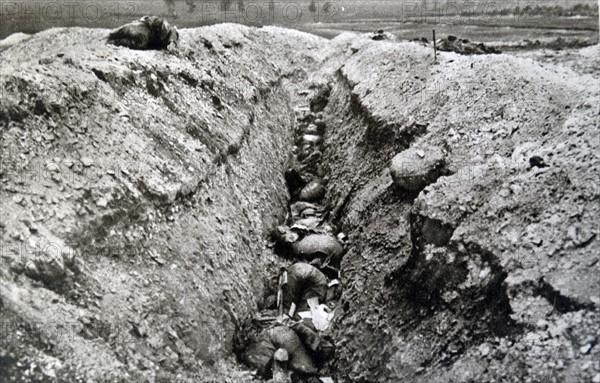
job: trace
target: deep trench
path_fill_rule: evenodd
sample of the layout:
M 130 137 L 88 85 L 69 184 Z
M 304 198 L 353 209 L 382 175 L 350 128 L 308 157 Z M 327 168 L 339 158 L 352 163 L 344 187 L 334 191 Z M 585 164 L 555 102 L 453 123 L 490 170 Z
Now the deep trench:
M 290 100 L 297 112 L 293 138 L 294 144 L 290 151 L 287 169 L 284 175 L 289 195 L 286 220 L 272 231 L 273 251 L 282 265 L 281 269 L 269 270 L 262 304 L 257 315 L 246 319 L 238 329 L 234 341 L 234 352 L 240 362 L 257 370 L 259 376 L 266 380 L 273 379 L 273 383 L 294 382 L 329 382 L 318 378 L 339 378 L 346 375 L 344 366 L 338 364 L 340 360 L 335 353 L 341 331 L 334 331 L 336 326 L 343 326 L 335 317 L 327 331 L 318 331 L 311 327 L 324 350 L 312 350 L 310 346 L 312 334 L 307 334 L 306 328 L 298 329 L 294 323 L 302 323 L 296 314 L 303 308 L 299 302 L 295 313 L 290 316 L 290 305 L 286 298 L 286 286 L 280 287 L 280 280 L 285 270 L 295 263 L 305 263 L 316 267 L 313 271 L 322 273 L 328 284 L 325 303 L 332 311 L 342 312 L 347 311 L 347 298 L 342 297 L 342 287 L 349 284 L 341 274 L 341 260 L 351 249 L 352 243 L 346 235 L 355 228 L 345 226 L 345 213 L 359 186 L 356 180 L 337 196 L 325 195 L 333 189 L 327 183 L 335 169 L 335 165 L 324 161 L 324 154 L 331 140 L 333 126 L 328 126 L 326 121 L 331 123 L 339 108 L 349 108 L 352 112 L 344 118 L 346 123 L 353 119 L 365 133 L 367 144 L 384 143 L 373 150 L 376 166 L 388 166 L 389 153 L 397 153 L 410 147 L 414 140 L 425 133 L 426 126 L 412 126 L 405 130 L 392 128 L 385 124 L 371 120 L 355 98 L 349 105 L 334 105 L 332 90 L 327 84 L 304 98 Z M 268 332 L 277 327 L 288 327 L 293 329 L 299 337 L 306 352 L 316 367 L 315 371 L 304 371 L 293 364 L 293 350 L 284 343 L 278 344 Z M 399 190 L 392 187 L 387 195 L 406 208 L 410 209 L 418 193 Z M 330 243 L 316 243 L 307 251 L 298 251 L 298 243 L 315 236 L 329 239 Z M 452 231 L 421 227 L 429 234 L 445 233 L 443 246 L 447 244 Z M 311 291 L 316 281 L 309 279 L 300 281 L 297 291 Z M 287 349 L 290 359 L 286 361 L 276 361 L 276 350 L 281 348 Z M 268 354 L 253 360 L 249 354 L 261 354 L 256 350 L 266 343 L 271 346 L 261 351 Z M 394 279 L 396 273 L 407 273 L 405 266 L 397 270 L 389 270 L 388 279 Z M 342 87 L 342 93 L 351 93 L 346 81 L 340 81 L 339 72 L 337 81 Z M 335 241 L 342 250 L 337 254 L 332 254 L 331 243 Z M 414 222 L 407 222 L 406 230 L 414 231 Z M 415 244 L 407 244 L 409 253 L 416 251 Z M 409 297 L 395 297 L 401 300 L 411 301 Z M 282 370 L 291 380 L 283 378 Z M 438 177 L 447 173 L 443 168 Z M 413 253 L 413 261 L 419 257 Z
M 262 307 L 257 315 L 246 319 L 237 331 L 234 341 L 234 352 L 240 362 L 257 370 L 259 376 L 274 383 L 293 382 L 330 382 L 318 378 L 338 378 L 345 375 L 344 366 L 338 366 L 339 358 L 334 356 L 336 344 L 340 343 L 333 328 L 344 325 L 334 318 L 328 331 L 315 331 L 320 343 L 328 346 L 329 352 L 312 351 L 308 344 L 311 338 L 291 324 L 297 316 L 289 314 L 290 308 L 285 298 L 279 301 L 278 294 L 286 295 L 285 287 L 279 288 L 280 279 L 284 270 L 295 263 L 307 263 L 316 267 L 324 276 L 329 284 L 337 282 L 327 294 L 325 302 L 331 310 L 347 311 L 347 298 L 342 298 L 342 287 L 349 281 L 343 281 L 341 273 L 341 259 L 351 250 L 352 242 L 346 240 L 351 227 L 344 227 L 344 213 L 359 186 L 356 179 L 341 195 L 330 196 L 325 193 L 331 190 L 326 183 L 336 166 L 323 161 L 323 154 L 330 144 L 332 129 L 325 121 L 331 122 L 339 107 L 350 109 L 352 113 L 344 118 L 345 122 L 353 119 L 365 132 L 365 141 L 371 145 L 381 144 L 376 148 L 372 147 L 377 167 L 389 165 L 387 159 L 391 153 L 397 153 L 410 147 L 415 140 L 426 132 L 426 126 L 411 126 L 407 129 L 397 129 L 371 119 L 354 96 L 349 105 L 329 105 L 332 91 L 329 85 L 317 89 L 315 93 L 300 99 L 290 100 L 297 112 L 293 146 L 290 151 L 288 166 L 284 176 L 289 195 L 286 221 L 272 231 L 273 251 L 283 265 L 280 270 L 269 270 Z M 317 368 L 316 372 L 304 373 L 293 362 L 293 352 L 284 344 L 274 344 L 272 337 L 264 332 L 278 326 L 294 328 L 308 354 Z M 315 235 L 327 236 L 342 247 L 342 252 L 333 256 L 325 245 L 305 252 L 298 251 L 297 244 L 304 239 Z M 399 190 L 392 187 L 389 191 L 396 202 L 410 209 L 418 193 Z M 257 353 L 255 344 L 273 344 L 267 355 L 259 362 L 250 359 L 248 354 Z M 417 226 L 431 235 L 445 233 L 442 246 L 446 245 L 453 230 Z M 287 361 L 276 361 L 276 349 L 286 348 L 291 359 Z M 353 93 L 339 73 L 336 79 L 344 93 Z M 396 270 L 390 270 L 386 284 L 400 273 L 407 273 L 406 266 Z M 299 290 L 311 290 L 313 280 L 302 280 Z M 413 242 L 407 246 L 410 253 L 418 252 Z M 406 230 L 415 231 L 414 222 L 407 222 Z M 410 297 L 403 296 L 396 299 L 411 301 Z M 447 173 L 445 167 L 435 178 Z M 291 380 L 283 379 L 282 370 Z M 419 258 L 417 254 L 412 254 L 411 260 Z
M 263 379 L 278 383 L 289 382 L 329 382 L 335 370 L 334 362 L 333 321 L 329 322 L 329 329 L 316 328 L 317 319 L 302 319 L 298 313 L 306 314 L 312 310 L 306 300 L 316 295 L 321 305 L 325 303 L 328 307 L 320 306 L 332 317 L 341 297 L 340 270 L 341 258 L 347 250 L 345 243 L 346 237 L 338 223 L 347 200 L 338 201 L 335 207 L 326 205 L 326 174 L 321 162 L 327 126 L 322 115 L 327 103 L 330 89 L 322 88 L 311 98 L 307 96 L 291 101 L 296 112 L 293 139 L 294 143 L 289 152 L 287 169 L 284 175 L 289 196 L 285 222 L 273 229 L 271 236 L 273 251 L 282 266 L 279 270 L 269 270 L 261 311 L 253 317 L 248 319 L 238 328 L 234 341 L 234 351 L 239 361 L 255 369 Z M 309 362 L 299 363 L 307 356 L 300 356 L 293 339 L 289 339 L 291 333 L 284 335 L 285 340 L 276 339 L 275 329 L 291 328 L 302 343 L 303 353 L 308 354 Z M 265 336 L 271 348 L 267 352 L 278 351 L 261 359 L 252 354 L 260 354 L 261 343 L 265 344 Z M 281 348 L 287 350 L 288 360 L 279 360 Z
M 305 98 L 306 103 L 292 101 L 298 111 L 288 169 L 284 174 L 289 194 L 288 212 L 286 221 L 272 231 L 273 250 L 285 268 L 299 261 L 313 265 L 323 274 L 328 283 L 338 281 L 326 295 L 325 303 L 336 314 L 328 331 L 314 331 L 320 342 L 329 349 L 324 352 L 309 349 L 310 336 L 294 328 L 317 370 L 305 374 L 293 362 L 293 352 L 288 349 L 289 361 L 275 361 L 275 349 L 288 348 L 285 344 L 278 344 L 265 330 L 279 326 L 293 326 L 291 322 L 299 317 L 285 315 L 290 309 L 285 298 L 279 303 L 278 294 L 286 294 L 285 287 L 279 289 L 279 278 L 282 270 L 269 270 L 271 278 L 265 287 L 264 303 L 259 314 L 246 320 L 236 335 L 234 350 L 240 361 L 258 370 L 259 375 L 276 383 L 287 381 L 317 383 L 328 377 L 336 379 L 347 377 L 352 361 L 345 356 L 336 354 L 336 348 L 344 336 L 340 328 L 347 324 L 337 314 L 347 312 L 350 295 L 342 296 L 343 287 L 352 289 L 352 272 L 346 269 L 343 277 L 341 261 L 349 252 L 360 252 L 367 238 L 358 238 L 363 229 L 345 221 L 348 206 L 360 186 L 356 179 L 337 195 L 326 195 L 335 189 L 326 182 L 341 184 L 349 174 L 332 174 L 336 168 L 324 154 L 333 139 L 331 132 L 337 126 L 328 126 L 339 114 L 340 110 L 350 109 L 351 113 L 345 116 L 342 123 L 356 122 L 358 130 L 364 130 L 364 138 L 369 144 L 382 143 L 375 149 L 369 147 L 369 153 L 374 155 L 373 167 L 389 166 L 389 155 L 405 150 L 427 131 L 427 126 L 410 126 L 406 129 L 395 129 L 366 117 L 367 113 L 356 106 L 357 100 L 349 105 L 332 105 L 337 101 L 328 86 Z M 387 298 L 395 301 L 388 306 L 393 312 L 389 325 L 401 332 L 410 332 L 419 325 L 411 320 L 402 325 L 395 322 L 394 315 L 400 317 L 421 316 L 423 309 L 431 316 L 430 307 L 443 308 L 446 304 L 438 302 L 443 290 L 465 278 L 468 254 L 461 254 L 465 261 L 455 270 L 442 265 L 429 265 L 424 261 L 423 248 L 426 244 L 451 250 L 449 242 L 455 228 L 445 226 L 424 217 L 417 219 L 412 213 L 404 228 L 410 233 L 411 243 L 400 245 L 406 247 L 407 260 L 388 265 L 388 271 L 365 270 L 366 273 L 383 273 Z M 496 313 L 482 325 L 496 334 L 503 335 L 511 331 L 513 324 L 509 317 L 510 308 L 503 283 L 505 272 L 496 266 L 496 261 L 491 262 L 496 277 L 488 292 L 472 292 L 478 296 L 469 297 L 474 303 L 484 298 L 484 307 L 468 305 L 475 316 Z M 382 196 L 381 204 L 395 206 L 403 210 L 411 211 L 418 193 L 399 189 L 393 185 Z M 334 256 L 323 243 L 308 251 L 298 251 L 298 243 L 314 235 L 327 236 L 343 248 L 342 252 Z M 249 360 L 248 354 L 255 351 L 252 344 L 271 343 L 270 356 L 260 363 Z M 456 353 L 445 362 L 440 359 L 448 345 L 440 344 L 439 355 L 430 357 L 420 366 L 427 367 L 450 363 L 459 357 Z M 364 362 L 382 371 L 372 373 L 383 377 L 387 355 L 381 347 L 380 361 Z M 444 165 L 427 183 L 435 183 L 440 176 L 451 174 Z M 301 290 L 311 290 L 312 279 L 300 286 Z M 282 379 L 281 370 L 292 374 L 292 380 Z M 351 92 L 342 80 L 343 93 Z M 478 338 L 468 341 L 474 344 L 481 342 Z M 371 245 L 386 247 L 382 242 Z M 346 241 L 348 235 L 352 235 L 352 241 Z M 368 221 L 372 218 L 362 217 Z

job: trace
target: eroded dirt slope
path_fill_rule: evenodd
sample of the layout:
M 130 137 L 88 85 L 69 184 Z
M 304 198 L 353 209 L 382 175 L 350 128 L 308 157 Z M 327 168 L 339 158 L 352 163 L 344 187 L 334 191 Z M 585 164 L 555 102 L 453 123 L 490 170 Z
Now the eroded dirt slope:
M 314 83 L 330 83 L 333 89 L 325 113 L 329 127 L 324 162 L 328 164 L 330 203 L 348 200 L 342 221 L 352 244 L 343 261 L 343 312 L 336 317 L 338 371 L 341 381 L 370 382 L 414 381 L 433 382 L 473 382 L 488 381 L 571 382 L 600 380 L 598 336 L 600 295 L 598 226 L 600 159 L 598 155 L 599 86 L 597 77 L 565 67 L 505 55 L 463 56 L 442 52 L 434 65 L 431 50 L 411 43 L 375 42 L 349 34 L 334 39 Z M 389 170 L 392 157 L 410 148 L 418 155 L 400 165 L 407 171 L 417 170 L 437 151 L 444 152 L 444 165 L 431 185 L 413 194 L 394 186 Z M 581 65 L 598 68 L 597 55 Z
M 2 371 L 17 380 L 98 381 L 250 381 L 253 374 L 233 363 L 230 344 L 238 321 L 257 310 L 266 278 L 272 277 L 276 260 L 266 245 L 267 232 L 283 221 L 288 197 L 283 178 L 294 129 L 293 105 L 322 84 L 332 85 L 324 117 L 327 127 L 322 161 L 329 203 L 350 239 L 341 269 L 343 290 L 341 309 L 336 310 L 336 382 L 474 382 L 487 381 L 572 382 L 600 380 L 599 321 L 598 168 L 598 47 L 590 48 L 555 59 L 501 55 L 463 56 L 441 52 L 435 65 L 430 50 L 417 44 L 373 40 L 347 33 L 329 42 L 306 34 L 278 29 L 224 25 L 183 31 L 178 52 L 137 52 L 105 45 L 105 30 L 57 29 L 42 32 L 1 52 L 0 107 L 2 158 L 0 292 L 3 337 L 0 358 Z M 388 170 L 393 156 L 411 152 L 413 160 L 400 163 L 398 172 L 420 170 L 441 152 L 443 159 L 426 189 L 408 192 L 395 186 Z
M 251 374 L 229 367 L 232 340 L 238 320 L 255 310 L 265 282 L 261 279 L 273 256 L 265 250 L 266 233 L 282 218 L 287 201 L 283 173 L 295 121 L 285 84 L 303 79 L 314 61 L 311 52 L 323 42 L 315 36 L 274 28 L 253 29 L 233 24 L 182 31 L 178 52 L 134 51 L 105 44 L 108 30 L 50 29 L 2 52 L 0 88 L 3 92 L 0 108 L 2 158 L 0 283 L 2 304 L 2 375 L 25 381 L 56 378 L 60 381 L 243 381 Z

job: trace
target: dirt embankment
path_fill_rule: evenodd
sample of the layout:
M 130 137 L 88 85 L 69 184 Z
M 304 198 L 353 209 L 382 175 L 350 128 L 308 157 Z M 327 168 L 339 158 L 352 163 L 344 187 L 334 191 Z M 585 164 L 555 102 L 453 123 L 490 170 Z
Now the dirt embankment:
M 253 29 L 230 24 L 182 31 L 178 52 L 134 51 L 105 44 L 107 30 L 51 29 L 1 52 L 0 108 L 2 161 L 0 229 L 2 248 L 0 271 L 2 337 L 1 374 L 26 381 L 56 377 L 59 381 L 220 381 L 225 375 L 249 380 L 249 373 L 230 370 L 231 342 L 238 320 L 256 309 L 265 282 L 261 279 L 273 256 L 265 248 L 266 233 L 284 217 L 287 197 L 283 174 L 295 122 L 285 87 L 291 81 L 299 81 L 307 75 L 294 62 L 309 70 L 314 61 L 311 51 L 323 41 L 315 36 L 275 28 Z
M 599 91 L 597 76 L 575 72 L 568 68 L 505 55 L 470 57 L 441 52 L 435 65 L 430 50 L 412 43 L 373 42 L 353 35 L 343 35 L 333 40 L 320 72 L 311 81 L 333 84 L 330 100 L 325 112 L 328 126 L 324 163 L 328 164 L 329 195 L 333 204 L 350 194 L 342 222 L 352 244 L 342 263 L 343 311 L 336 317 L 338 372 L 342 381 L 369 382 L 415 381 L 432 382 L 475 382 L 486 381 L 573 382 L 600 379 L 598 336 L 600 295 L 598 223 L 599 205 L 598 105 Z M 395 168 L 398 173 L 420 172 L 437 153 L 443 153 L 442 165 L 424 191 L 408 192 L 394 185 L 388 168 L 394 154 L 417 153 Z
M 19 380 L 56 377 L 58 381 L 251 381 L 251 373 L 232 364 L 231 341 L 238 320 L 257 310 L 265 280 L 273 275 L 274 254 L 266 246 L 266 233 L 283 219 L 288 196 L 282 179 L 294 129 L 292 106 L 298 90 L 329 82 L 331 89 L 325 113 L 326 128 L 323 161 L 329 206 L 335 206 L 350 242 L 341 266 L 343 298 L 335 317 L 337 382 L 455 381 L 574 382 L 600 380 L 598 253 L 598 95 L 597 54 L 574 55 L 586 60 L 575 65 L 564 55 L 554 65 L 541 58 L 521 58 L 508 55 L 461 56 L 442 52 L 434 65 L 431 50 L 417 44 L 377 41 L 347 33 L 329 42 L 301 33 L 274 28 L 258 29 L 226 25 L 181 31 L 181 48 L 175 53 L 133 51 L 103 44 L 108 30 L 58 29 L 43 32 L 2 52 L 0 120 L 2 124 L 0 302 L 3 337 L 0 359 L 2 371 Z M 398 153 L 393 174 L 400 184 L 404 173 L 421 172 L 429 186 L 406 191 L 394 184 L 388 168 Z

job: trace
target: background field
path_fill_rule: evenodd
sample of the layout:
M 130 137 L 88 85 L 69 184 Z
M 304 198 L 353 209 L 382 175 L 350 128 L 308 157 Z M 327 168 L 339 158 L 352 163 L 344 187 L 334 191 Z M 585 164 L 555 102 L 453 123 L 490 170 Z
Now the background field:
M 478 41 L 502 43 L 527 40 L 551 41 L 559 38 L 584 42 L 588 44 L 598 42 L 598 6 L 596 1 L 546 1 L 472 2 L 423 0 L 417 1 L 314 1 L 311 13 L 311 0 L 293 1 L 261 0 L 257 1 L 239 0 L 200 1 L 196 0 L 114 1 L 0 1 L 0 39 L 16 32 L 33 33 L 54 26 L 78 26 L 100 28 L 113 28 L 146 14 L 163 15 L 179 27 L 192 27 L 223 22 L 234 22 L 249 25 L 280 25 L 307 31 L 331 38 L 344 30 L 361 31 L 386 30 L 404 39 L 431 37 L 431 30 L 435 28 L 439 36 L 451 34 Z

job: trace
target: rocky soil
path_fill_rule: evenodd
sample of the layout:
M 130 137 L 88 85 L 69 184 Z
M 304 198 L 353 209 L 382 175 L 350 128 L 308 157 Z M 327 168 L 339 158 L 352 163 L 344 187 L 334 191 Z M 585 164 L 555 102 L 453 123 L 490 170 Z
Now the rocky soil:
M 283 261 L 274 255 L 268 233 L 284 222 L 289 198 L 283 176 L 291 155 L 298 107 L 307 100 L 324 107 L 325 135 L 320 163 L 332 220 L 349 236 L 341 267 L 342 297 L 334 319 L 335 363 L 332 372 L 335 382 L 600 382 L 600 299 L 598 221 L 600 189 L 598 45 L 549 58 L 539 53 L 465 56 L 439 51 L 436 64 L 431 50 L 416 43 L 374 40 L 369 37 L 345 33 L 330 41 L 290 30 L 222 25 L 180 31 L 182 41 L 177 52 L 135 51 L 104 44 L 109 30 L 51 28 L 0 52 L 1 235 L 0 274 L 0 375 L 11 381 L 122 381 L 241 382 L 254 380 L 253 371 L 237 363 L 232 353 L 232 340 L 243 320 L 259 311 L 264 288 Z
M 104 44 L 109 30 L 55 29 L 45 31 L 2 52 L 1 78 L 2 102 L 0 109 L 2 152 L 1 230 L 2 240 L 1 275 L 3 340 L 2 351 L 2 375 L 24 381 L 55 377 L 60 381 L 220 381 L 232 359 L 231 342 L 240 318 L 255 310 L 265 282 L 260 278 L 274 259 L 266 249 L 267 233 L 284 217 L 287 197 L 283 176 L 295 121 L 287 93 L 287 83 L 301 81 L 314 61 L 311 52 L 322 40 L 309 35 L 274 28 L 256 29 L 225 25 L 183 31 L 178 52 L 136 51 Z M 247 372 L 231 373 L 237 382 L 251 375 Z
M 323 74 L 313 80 L 332 83 L 333 89 L 325 113 L 330 128 L 324 160 L 329 166 L 331 201 L 342 198 L 355 186 L 341 221 L 353 244 L 342 263 L 344 312 L 337 317 L 338 368 L 343 381 L 378 382 L 404 381 L 469 382 L 489 381 L 572 382 L 599 380 L 598 347 L 600 298 L 598 224 L 598 108 L 599 90 L 597 77 L 562 65 L 546 64 L 506 55 L 464 56 L 443 52 L 433 64 L 432 52 L 416 44 L 376 43 L 349 34 L 333 40 L 323 64 Z M 396 155 L 391 174 L 424 175 L 430 185 L 415 191 L 403 186 L 420 182 L 393 182 L 389 167 Z M 598 67 L 597 57 L 580 61 L 578 68 Z

